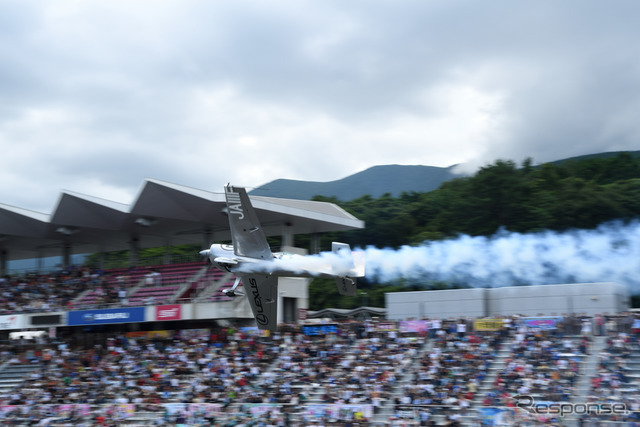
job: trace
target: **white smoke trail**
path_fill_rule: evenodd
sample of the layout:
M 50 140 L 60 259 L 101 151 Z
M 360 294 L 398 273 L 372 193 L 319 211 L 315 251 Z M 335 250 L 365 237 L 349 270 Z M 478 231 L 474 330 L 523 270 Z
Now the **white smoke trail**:
M 322 252 L 318 254 L 304 256 L 293 254 L 286 254 L 269 262 L 243 263 L 233 271 L 244 273 L 273 273 L 284 274 L 281 272 L 290 272 L 297 275 L 307 275 L 313 277 L 320 277 L 323 275 L 347 276 L 352 274 L 354 267 L 352 255 L 347 251 L 337 253 L 329 252 Z
M 627 223 L 611 222 L 592 230 L 578 230 L 563 232 L 548 231 L 528 234 L 501 232 L 491 237 L 475 237 L 463 235 L 451 240 L 429 242 L 415 247 L 405 246 L 397 250 L 368 247 L 366 251 L 367 279 L 387 283 L 403 279 L 413 282 L 441 281 L 479 287 L 511 286 L 521 284 L 542 284 L 588 282 L 616 282 L 630 286 L 633 292 L 640 292 L 640 222 Z

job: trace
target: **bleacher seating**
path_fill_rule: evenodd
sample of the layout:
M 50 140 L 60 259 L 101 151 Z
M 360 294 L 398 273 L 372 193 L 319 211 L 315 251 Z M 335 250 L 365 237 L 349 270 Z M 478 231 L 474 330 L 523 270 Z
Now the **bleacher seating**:
M 234 284 L 235 276 L 231 278 L 233 280 L 226 281 L 220 285 L 218 289 L 211 295 L 206 299 L 206 302 L 212 302 L 229 301 L 233 299 L 226 295 L 223 291 L 231 288 Z
M 0 416 L 7 416 L 11 407 L 29 405 L 33 410 L 38 405 L 90 405 L 99 409 L 101 405 L 130 404 L 151 412 L 150 418 L 160 418 L 164 411 L 162 404 L 178 404 L 182 402 L 197 402 L 222 405 L 237 404 L 287 404 L 294 405 L 318 398 L 318 403 L 335 402 L 368 403 L 389 397 L 397 376 L 406 368 L 418 344 L 404 337 L 392 337 L 385 332 L 372 333 L 359 340 L 354 332 L 356 324 L 341 324 L 337 334 L 310 337 L 303 334 L 298 327 L 289 326 L 287 332 L 267 338 L 240 333 L 216 333 L 213 342 L 195 342 L 185 339 L 128 340 L 121 338 L 108 338 L 106 345 L 86 349 L 46 344 L 33 363 L 37 368 L 34 373 L 25 377 L 18 387 L 0 396 L 0 403 L 7 410 Z M 310 382 L 317 383 L 316 390 L 325 390 L 321 395 L 311 396 Z M 16 411 L 8 416 L 18 419 L 23 415 Z
M 137 305 L 166 303 L 172 299 L 178 297 L 177 293 L 184 284 L 195 282 L 194 278 L 203 266 L 203 263 L 193 263 L 161 265 L 145 268 L 117 269 L 105 271 L 95 288 L 88 291 L 73 301 L 72 306 L 76 309 L 104 307 L 112 304 L 125 305 Z M 126 298 L 121 297 L 121 290 L 126 290 Z
M 587 353 L 589 344 L 588 340 L 582 338 L 556 336 L 543 331 L 532 331 L 519 332 L 512 346 L 504 369 L 496 379 L 493 391 L 486 396 L 484 402 L 485 406 L 507 406 L 513 404 L 511 397 L 518 394 L 530 396 L 539 401 L 549 401 L 556 402 L 569 401 L 575 389 L 582 359 Z
M 253 334 L 234 325 L 229 329 L 212 330 L 211 340 L 196 341 L 188 334 L 167 338 L 143 338 L 127 339 L 121 336 L 107 338 L 105 345 L 83 348 L 43 342 L 29 355 L 5 348 L 0 354 L 9 365 L 28 364 L 36 369 L 24 375 L 18 386 L 0 395 L 0 404 L 7 408 L 43 405 L 90 405 L 94 413 L 106 405 L 131 404 L 149 420 L 161 417 L 166 407 L 184 402 L 210 404 L 225 408 L 231 405 L 246 418 L 254 417 L 243 411 L 242 405 L 274 405 L 291 408 L 325 405 L 365 405 L 373 407 L 372 415 L 389 414 L 388 409 L 393 406 L 393 418 L 410 425 L 434 425 L 417 420 L 422 417 L 433 422 L 460 420 L 476 425 L 474 395 L 480 382 L 488 381 L 495 385 L 487 405 L 513 408 L 512 395 L 526 393 L 541 402 L 567 402 L 573 396 L 574 386 L 580 376 L 584 358 L 601 361 L 594 373 L 594 386 L 586 403 L 623 402 L 630 409 L 638 409 L 638 385 L 640 366 L 637 338 L 622 334 L 609 337 L 604 351 L 592 351 L 588 337 L 560 336 L 537 330 L 506 336 L 501 332 L 455 332 L 445 327 L 430 339 L 387 328 L 387 322 L 380 322 L 380 330 L 371 322 L 346 321 L 332 323 L 333 331 L 323 335 L 306 335 L 303 327 L 283 324 L 280 331 L 268 337 Z M 490 373 L 498 348 L 508 350 L 506 358 L 500 360 L 497 380 Z M 625 419 L 605 417 L 605 421 L 636 421 L 637 412 L 631 412 Z M 309 411 L 300 410 L 296 420 L 310 424 Z M 549 420 L 527 420 L 528 425 L 544 425 Z M 45 413 L 47 409 L 36 408 L 29 413 Z M 8 409 L 1 416 L 15 417 Z M 16 420 L 25 414 L 15 411 Z M 218 413 L 227 419 L 230 414 Z
M 404 387 L 402 397 L 397 398 L 396 404 L 428 405 L 434 407 L 436 413 L 441 412 L 443 408 L 452 407 L 461 412 L 468 410 L 474 398 L 479 385 L 483 380 L 501 344 L 501 333 L 487 333 L 483 335 L 471 333 L 460 334 L 452 332 L 443 332 L 447 329 L 445 324 L 441 334 L 437 335 L 432 343 L 431 349 L 422 359 L 419 367 L 413 374 L 412 381 Z M 455 322 L 448 322 L 450 327 Z
M 601 405 L 608 404 L 623 405 L 630 411 L 626 414 L 617 413 L 593 415 L 591 418 L 598 421 L 602 425 L 606 425 L 605 422 L 627 422 L 640 423 L 640 400 L 639 396 L 640 390 L 640 348 L 637 337 L 624 333 L 614 333 L 606 338 L 606 347 L 597 355 L 598 359 L 597 370 L 591 378 L 591 386 L 586 403 Z
M 42 275 L 30 273 L 20 276 L 10 276 L 0 277 L 0 315 L 8 314 L 42 312 L 64 310 L 68 308 L 71 302 L 88 289 L 96 284 L 98 280 L 98 274 L 86 268 L 75 268 L 66 270 L 61 270 Z
M 150 305 L 161 304 L 169 302 L 171 298 L 175 296 L 180 287 L 179 285 L 166 285 L 168 286 L 146 287 L 142 287 L 136 290 L 128 299 L 128 305 Z
M 228 274 L 215 267 L 210 267 L 200 280 L 199 287 L 203 289 L 215 284 L 224 278 Z M 207 297 L 204 302 L 227 301 L 231 299 L 217 289 L 214 293 Z M 220 289 L 224 289 L 231 286 L 226 282 L 221 285 Z
M 92 287 L 70 303 L 70 308 L 75 309 L 81 309 L 94 308 L 120 302 L 119 293 L 121 289 L 128 290 L 139 284 L 148 272 L 146 268 L 119 268 L 102 271 L 102 274 L 98 275 L 92 283 Z
M 624 319 L 617 326 L 578 337 L 570 328 L 547 331 L 525 328 L 523 323 L 504 331 L 477 333 L 456 329 L 456 320 L 443 320 L 442 327 L 423 346 L 400 335 L 366 329 L 368 335 L 356 337 L 354 324 L 342 323 L 337 333 L 318 337 L 305 336 L 298 327 L 289 325 L 270 338 L 247 337 L 238 332 L 217 342 L 195 344 L 181 339 L 159 343 L 123 342 L 111 347 L 87 349 L 52 346 L 53 354 L 46 367 L 37 351 L 31 357 L 0 351 L 0 362 L 11 360 L 4 368 L 7 385 L 0 400 L 0 405 L 50 404 L 53 400 L 61 405 L 78 404 L 84 400 L 95 406 L 127 402 L 142 406 L 152 413 L 159 412 L 162 404 L 199 401 L 218 405 L 269 404 L 280 405 L 367 404 L 396 415 L 401 412 L 415 421 L 423 415 L 433 420 L 453 415 L 472 418 L 475 410 L 514 407 L 513 395 L 526 394 L 541 402 L 622 403 L 633 411 L 624 416 L 608 415 L 597 420 L 607 422 L 640 422 L 640 356 L 637 327 L 632 331 L 627 327 L 629 315 L 615 315 L 612 319 Z M 233 275 L 202 263 L 186 263 L 161 266 L 101 271 L 80 269 L 52 274 L 2 278 L 0 282 L 0 314 L 23 313 L 57 310 L 101 308 L 120 305 L 133 306 L 187 301 L 210 302 L 232 300 L 221 291 L 231 287 L 236 279 Z M 23 364 L 37 368 L 24 378 L 14 377 L 11 368 Z M 8 410 L 0 413 L 0 426 L 3 422 Z M 20 385 L 9 390 L 18 380 Z
M 205 265 L 201 262 L 186 263 L 105 270 L 91 270 L 87 268 L 72 268 L 42 275 L 32 274 L 20 276 L 0 278 L 0 315 L 5 314 L 28 313 L 67 310 L 81 310 L 114 307 L 128 305 L 160 304 L 170 302 L 184 302 L 193 300 L 202 294 L 210 295 L 203 302 L 231 301 L 221 290 L 229 288 L 233 285 L 233 277 L 220 284 L 220 280 L 228 276 L 228 274 L 212 266 L 201 272 Z M 210 286 L 219 288 L 214 292 L 206 291 Z
M 151 267 L 142 280 L 143 284 L 135 289 L 127 298 L 129 305 L 141 305 L 160 304 L 170 302 L 180 296 L 176 293 L 186 284 L 191 284 L 195 282 L 194 278 L 203 267 L 202 263 L 184 263 Z

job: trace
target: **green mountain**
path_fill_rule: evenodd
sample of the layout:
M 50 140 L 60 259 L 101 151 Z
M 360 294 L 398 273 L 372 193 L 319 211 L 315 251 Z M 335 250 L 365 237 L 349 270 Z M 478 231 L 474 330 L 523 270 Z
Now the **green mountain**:
M 555 164 L 560 164 L 568 162 L 579 162 L 585 160 L 614 158 L 615 157 L 622 153 L 628 153 L 634 158 L 640 157 L 640 151 L 615 151 L 611 152 L 606 152 L 600 153 L 590 154 L 563 159 L 549 162 Z
M 464 176 L 453 172 L 456 165 L 445 168 L 432 166 L 410 165 L 384 165 L 372 167 L 363 171 L 339 180 L 327 182 L 318 182 L 281 179 L 270 182 L 251 191 L 250 195 L 275 197 L 305 200 L 309 200 L 318 195 L 329 197 L 334 197 L 342 201 L 354 200 L 364 195 L 368 195 L 377 198 L 386 193 L 396 197 L 405 192 L 427 192 L 437 189 L 443 182 Z
M 432 191 L 439 188 L 441 184 L 452 179 L 466 176 L 454 173 L 455 165 L 446 168 L 440 167 L 417 165 L 383 165 L 372 167 L 363 171 L 339 180 L 327 182 L 304 181 L 284 179 L 279 179 L 260 186 L 249 192 L 252 195 L 308 200 L 316 196 L 334 197 L 341 201 L 349 201 L 367 195 L 377 198 L 386 193 L 396 197 L 404 193 L 418 192 L 419 193 Z M 603 152 L 557 160 L 549 163 L 558 164 L 612 158 L 623 152 Z M 640 151 L 628 151 L 634 159 L 640 157 Z

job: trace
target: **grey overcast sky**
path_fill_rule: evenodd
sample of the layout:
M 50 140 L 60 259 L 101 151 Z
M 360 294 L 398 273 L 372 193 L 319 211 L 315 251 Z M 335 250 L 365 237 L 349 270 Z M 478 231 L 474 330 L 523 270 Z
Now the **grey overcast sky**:
M 131 204 L 145 178 L 153 178 L 218 192 L 226 182 L 253 188 L 279 178 L 330 182 L 379 164 L 466 165 L 469 171 L 500 158 L 520 162 L 530 156 L 536 163 L 596 152 L 640 149 L 640 2 L 633 0 L 607 2 L 599 0 L 479 1 L 444 0 L 388 1 L 366 0 L 145 1 L 42 1 L 0 0 L 0 203 L 51 213 L 63 189 Z

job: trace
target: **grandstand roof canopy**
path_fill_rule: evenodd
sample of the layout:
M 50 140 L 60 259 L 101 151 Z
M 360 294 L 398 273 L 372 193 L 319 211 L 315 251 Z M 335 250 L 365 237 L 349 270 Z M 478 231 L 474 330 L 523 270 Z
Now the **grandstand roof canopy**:
M 67 191 L 62 192 L 53 213 L 49 215 L 11 206 L 0 204 L 0 249 L 6 253 L 5 260 L 14 260 L 55 256 L 60 256 L 65 247 L 73 254 L 78 254 L 130 249 L 132 241 L 140 248 L 196 243 L 206 245 L 214 242 L 230 240 L 228 219 L 225 213 L 226 203 L 224 193 L 196 189 L 153 179 L 146 179 L 133 203 L 128 205 Z M 266 234 L 272 236 L 286 234 L 308 234 L 364 228 L 364 223 L 332 203 L 250 196 Z

